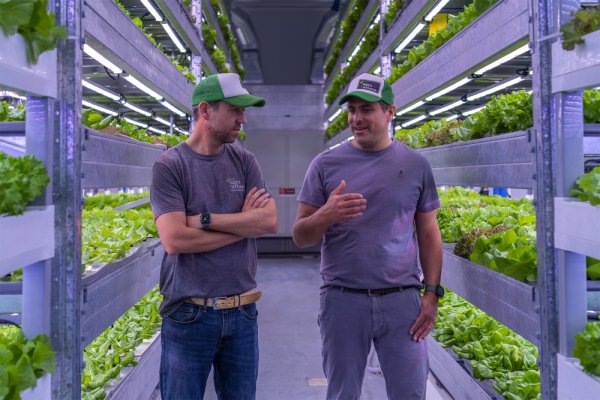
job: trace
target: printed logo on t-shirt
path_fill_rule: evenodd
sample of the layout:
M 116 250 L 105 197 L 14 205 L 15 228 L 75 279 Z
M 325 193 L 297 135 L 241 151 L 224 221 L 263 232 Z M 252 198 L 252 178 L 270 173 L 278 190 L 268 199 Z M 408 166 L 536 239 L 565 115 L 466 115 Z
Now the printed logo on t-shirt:
M 238 192 L 246 190 L 244 186 L 241 182 L 241 181 L 235 178 L 231 177 L 230 177 L 226 179 L 226 180 L 229 185 L 232 192 Z
M 366 90 L 371 91 L 378 94 L 381 86 L 379 82 L 366 80 L 361 79 L 358 83 L 357 89 Z

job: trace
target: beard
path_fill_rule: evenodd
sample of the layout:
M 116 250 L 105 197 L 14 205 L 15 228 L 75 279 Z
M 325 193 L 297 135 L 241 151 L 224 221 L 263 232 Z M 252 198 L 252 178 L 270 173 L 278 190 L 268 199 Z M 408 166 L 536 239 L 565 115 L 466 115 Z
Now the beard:
M 239 131 L 234 133 L 233 128 L 227 130 L 223 129 L 218 129 L 213 126 L 208 128 L 211 132 L 214 139 L 220 144 L 229 144 L 235 142 L 239 134 Z

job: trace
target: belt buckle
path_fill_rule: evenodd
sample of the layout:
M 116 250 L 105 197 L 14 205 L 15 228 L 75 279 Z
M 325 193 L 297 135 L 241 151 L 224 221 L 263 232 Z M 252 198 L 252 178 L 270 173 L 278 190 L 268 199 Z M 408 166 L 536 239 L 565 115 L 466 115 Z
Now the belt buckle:
M 379 289 L 367 289 L 368 291 L 368 295 L 371 296 L 379 296 L 383 294 L 383 290 Z
M 220 301 L 226 301 L 228 297 L 224 296 L 220 297 L 216 297 L 212 298 L 213 307 L 212 308 L 216 310 L 222 309 L 223 308 L 219 307 L 217 302 Z

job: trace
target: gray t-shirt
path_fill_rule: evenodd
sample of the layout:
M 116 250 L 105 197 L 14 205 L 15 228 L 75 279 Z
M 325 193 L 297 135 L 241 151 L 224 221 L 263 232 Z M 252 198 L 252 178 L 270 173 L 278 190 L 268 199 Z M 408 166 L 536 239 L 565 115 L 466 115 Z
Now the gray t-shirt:
M 182 142 L 161 155 L 153 167 L 153 176 L 150 198 L 155 219 L 167 212 L 182 211 L 189 215 L 204 213 L 237 213 L 241 211 L 247 193 L 252 187 L 267 188 L 257 162 L 252 153 L 238 146 L 226 144 L 219 155 L 202 155 L 193 151 L 186 143 Z M 160 276 L 160 288 L 164 299 L 159 310 L 162 316 L 168 315 L 175 310 L 184 299 L 190 297 L 216 297 L 243 293 L 256 287 L 255 277 L 257 264 L 256 247 L 256 239 L 245 239 L 218 249 L 201 253 L 164 255 Z
M 418 249 L 413 225 L 415 212 L 428 212 L 439 208 L 440 204 L 431 168 L 428 162 L 423 156 L 397 141 L 393 141 L 392 145 L 378 152 L 361 151 L 348 142 L 338 147 L 320 154 L 313 160 L 307 171 L 298 201 L 318 207 L 325 205 L 330 194 L 340 183 L 343 178 L 346 182 L 344 193 L 361 193 L 367 200 L 367 207 L 362 217 L 347 222 L 331 224 L 325 232 L 321 252 L 321 273 L 324 286 L 338 286 L 371 289 L 420 284 L 417 257 Z

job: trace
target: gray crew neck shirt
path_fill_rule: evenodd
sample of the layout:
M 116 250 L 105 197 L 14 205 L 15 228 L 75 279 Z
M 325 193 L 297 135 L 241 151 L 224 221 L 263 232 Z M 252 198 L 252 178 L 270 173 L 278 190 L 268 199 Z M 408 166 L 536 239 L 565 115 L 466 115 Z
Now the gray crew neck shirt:
M 167 212 L 182 211 L 188 216 L 203 213 L 237 213 L 241 211 L 246 195 L 253 187 L 266 188 L 266 184 L 254 155 L 241 147 L 226 143 L 219 155 L 204 155 L 194 152 L 184 141 L 161 155 L 153 167 L 153 178 L 150 196 L 154 219 Z M 209 297 L 226 296 L 243 293 L 256 287 L 255 275 L 257 266 L 256 239 L 245 239 L 209 252 L 186 254 L 164 254 L 160 275 L 160 287 L 163 300 L 159 311 L 162 316 L 170 315 L 188 297 Z
M 426 158 L 403 144 L 394 140 L 391 145 L 380 151 L 370 152 L 359 150 L 349 142 L 320 154 L 311 162 L 298 198 L 300 202 L 319 207 L 325 204 L 330 194 L 340 183 L 343 178 L 346 182 L 344 193 L 361 193 L 367 200 L 367 207 L 362 217 L 347 222 L 331 224 L 324 234 L 321 252 L 321 274 L 324 286 L 339 286 L 352 288 L 371 289 L 416 285 L 420 285 L 417 257 L 418 250 L 414 225 L 415 212 L 428 212 L 439 208 L 440 204 L 431 168 Z

